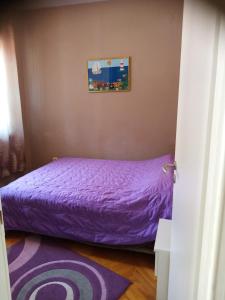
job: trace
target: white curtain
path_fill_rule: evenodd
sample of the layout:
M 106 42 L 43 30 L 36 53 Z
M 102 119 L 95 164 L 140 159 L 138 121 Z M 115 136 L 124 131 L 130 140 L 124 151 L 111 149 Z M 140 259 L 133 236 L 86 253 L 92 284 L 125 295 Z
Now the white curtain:
M 9 21 L 7 21 L 0 25 L 0 178 L 15 174 L 23 171 L 25 166 L 24 151 L 24 141 L 22 117 L 21 108 L 19 88 L 17 68 L 15 49 L 14 36 L 12 27 Z

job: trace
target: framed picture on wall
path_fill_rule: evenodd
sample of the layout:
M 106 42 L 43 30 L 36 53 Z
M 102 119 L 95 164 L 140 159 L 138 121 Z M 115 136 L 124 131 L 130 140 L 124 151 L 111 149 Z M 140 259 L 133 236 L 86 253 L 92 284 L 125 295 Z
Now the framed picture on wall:
M 130 57 L 117 57 L 115 58 L 92 59 L 88 60 L 88 92 L 115 92 L 130 91 Z

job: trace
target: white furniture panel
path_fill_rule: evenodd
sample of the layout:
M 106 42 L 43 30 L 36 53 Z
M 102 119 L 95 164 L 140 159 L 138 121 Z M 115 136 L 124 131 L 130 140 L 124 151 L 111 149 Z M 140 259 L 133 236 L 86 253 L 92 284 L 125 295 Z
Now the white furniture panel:
M 154 249 L 155 253 L 155 274 L 157 277 L 157 300 L 167 300 L 168 298 L 168 280 L 169 276 L 170 254 L 170 246 L 171 224 L 171 220 L 161 219 L 160 219 L 157 233 L 155 245 Z

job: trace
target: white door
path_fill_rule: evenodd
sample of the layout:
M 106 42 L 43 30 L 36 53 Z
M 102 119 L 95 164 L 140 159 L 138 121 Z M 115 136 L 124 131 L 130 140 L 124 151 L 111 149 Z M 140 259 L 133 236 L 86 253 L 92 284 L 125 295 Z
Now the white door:
M 11 299 L 10 286 L 9 279 L 8 266 L 6 249 L 5 240 L 5 233 L 3 223 L 2 211 L 1 202 L 1 198 L 0 201 L 0 299 L 3 300 L 9 300 Z
M 202 276 L 211 276 L 212 272 L 210 261 L 205 258 L 205 275 L 202 272 L 203 250 L 208 249 L 203 242 L 205 227 L 205 219 L 209 210 L 206 206 L 209 181 L 209 172 L 213 154 L 216 159 L 215 150 L 211 151 L 212 141 L 216 133 L 215 126 L 215 101 L 216 81 L 218 77 L 218 56 L 220 29 L 220 14 L 216 7 L 207 1 L 195 0 L 184 0 L 184 8 L 182 42 L 180 80 L 177 127 L 176 147 L 177 179 L 174 189 L 174 201 L 172 227 L 171 252 L 169 284 L 168 300 L 202 300 L 217 298 L 206 298 L 201 292 L 208 289 L 208 284 L 203 285 L 203 290 L 199 289 Z M 225 139 L 218 134 L 216 141 Z M 211 202 L 216 200 L 211 193 Z M 209 235 L 205 234 L 209 242 Z M 223 129 L 218 127 L 217 132 Z M 212 248 L 214 246 L 212 237 Z

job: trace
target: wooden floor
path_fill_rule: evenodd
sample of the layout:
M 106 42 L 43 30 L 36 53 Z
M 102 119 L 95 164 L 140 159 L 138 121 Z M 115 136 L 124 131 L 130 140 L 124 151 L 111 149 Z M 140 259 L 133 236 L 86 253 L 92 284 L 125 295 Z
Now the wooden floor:
M 154 256 L 152 255 L 131 252 L 127 251 L 107 249 L 86 245 L 81 244 L 70 241 L 60 240 L 63 245 L 72 250 L 80 253 L 80 254 L 89 258 L 111 270 L 131 280 L 133 283 L 122 296 L 119 300 L 155 300 L 156 288 L 156 279 L 154 275 Z M 8 233 L 6 237 L 6 242 L 8 246 L 13 244 L 19 241 L 27 235 L 23 233 Z

